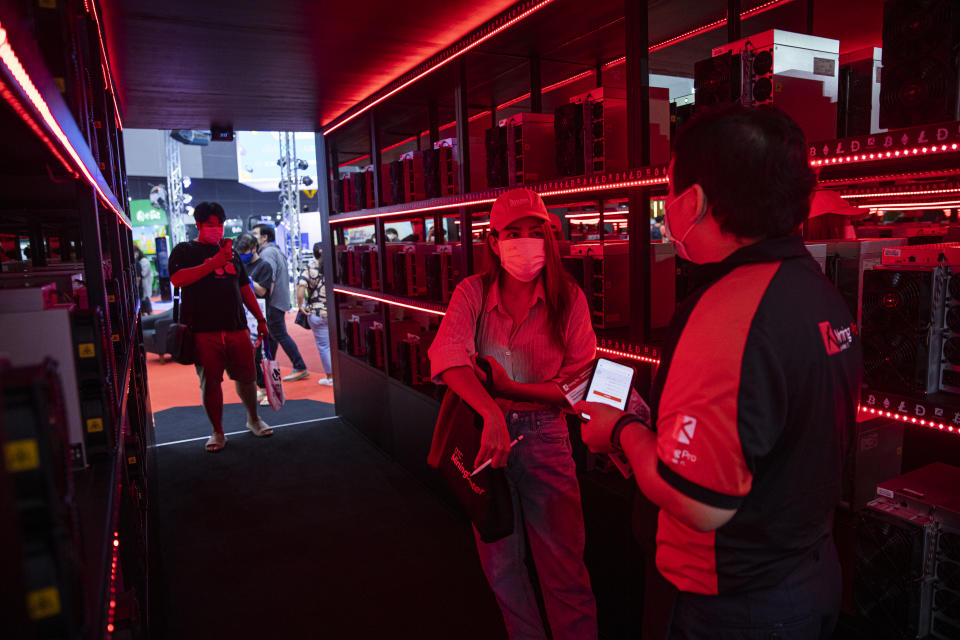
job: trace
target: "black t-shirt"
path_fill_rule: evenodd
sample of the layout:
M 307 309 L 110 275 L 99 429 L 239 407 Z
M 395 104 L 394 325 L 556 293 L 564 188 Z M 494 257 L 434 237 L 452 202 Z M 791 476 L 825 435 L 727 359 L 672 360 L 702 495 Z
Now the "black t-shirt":
M 239 255 L 234 251 L 232 261 L 194 283 L 181 289 L 180 319 L 195 332 L 232 331 L 247 329 L 240 287 L 249 287 L 249 278 Z M 198 266 L 219 251 L 219 246 L 192 241 L 178 244 L 169 255 L 169 271 L 171 276 L 179 270 Z
M 842 469 L 855 422 L 862 365 L 861 345 L 857 327 L 836 288 L 826 279 L 800 239 L 792 237 L 764 241 L 739 250 L 723 262 L 703 268 L 710 280 L 682 304 L 673 318 L 668 342 L 651 392 L 651 407 L 658 433 L 658 473 L 662 479 L 684 495 L 711 506 L 738 510 L 730 521 L 709 534 L 693 530 L 665 511 L 660 511 L 657 534 L 657 565 L 663 575 L 682 591 L 706 594 L 730 594 L 774 586 L 817 551 L 831 529 L 833 510 L 840 500 Z
M 247 273 L 250 279 L 268 291 L 267 295 L 261 297 L 265 298 L 269 297 L 269 291 L 273 282 L 273 273 L 270 264 L 262 259 L 260 259 L 255 262 L 250 262 L 245 265 Z

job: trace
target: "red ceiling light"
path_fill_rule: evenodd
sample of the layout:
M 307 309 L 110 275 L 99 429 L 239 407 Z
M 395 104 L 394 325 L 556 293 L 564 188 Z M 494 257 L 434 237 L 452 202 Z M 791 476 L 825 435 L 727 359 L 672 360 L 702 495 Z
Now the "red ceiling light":
M 951 433 L 960 434 L 960 428 L 940 422 L 913 417 L 897 413 L 869 408 L 861 405 L 857 408 L 862 415 L 893 419 L 906 423 L 913 424 Z
M 116 213 L 121 221 L 129 227 L 122 210 L 116 207 L 87 168 L 54 116 L 50 109 L 9 43 L 4 27 L 0 23 L 0 60 L 41 118 L 47 129 L 57 140 L 73 161 L 73 167 L 81 172 L 88 183 L 92 185 L 105 205 Z M 3 96 L 30 126 L 30 121 L 25 110 L 18 106 L 18 102 L 8 90 Z M 44 136 L 43 141 L 53 150 L 49 140 Z
M 324 129 L 322 134 L 326 135 L 331 133 L 408 86 L 471 50 L 518 22 L 524 19 L 552 2 L 554 0 L 542 0 L 527 10 L 458 50 L 385 94 L 367 104 L 352 114 Z

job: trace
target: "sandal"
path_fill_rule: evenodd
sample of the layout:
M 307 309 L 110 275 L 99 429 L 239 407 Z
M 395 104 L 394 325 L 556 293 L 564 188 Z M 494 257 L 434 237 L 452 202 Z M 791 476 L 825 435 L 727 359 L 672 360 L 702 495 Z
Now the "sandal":
M 220 452 L 224 447 L 226 443 L 226 437 L 221 433 L 213 433 L 207 441 L 205 445 L 205 451 L 213 453 Z
M 273 435 L 273 431 L 263 420 L 258 418 L 257 424 L 246 423 L 246 428 L 252 432 L 256 437 L 267 437 Z

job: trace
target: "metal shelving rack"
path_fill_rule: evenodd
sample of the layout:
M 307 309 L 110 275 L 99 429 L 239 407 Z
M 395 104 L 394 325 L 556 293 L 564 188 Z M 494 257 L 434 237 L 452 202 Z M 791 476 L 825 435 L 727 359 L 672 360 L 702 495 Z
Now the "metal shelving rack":
M 671 3 L 672 15 L 660 4 L 637 0 L 594 3 L 588 13 L 563 0 L 525 1 L 517 4 L 381 89 L 328 124 L 317 137 L 318 175 L 338 177 L 341 167 L 361 161 L 372 165 L 373 207 L 334 214 L 330 180 L 320 179 L 322 216 L 329 229 L 323 265 L 330 284 L 336 275 L 335 253 L 350 228 L 373 226 L 380 277 L 378 286 L 366 288 L 340 281 L 328 289 L 332 345 L 341 344 L 340 308 L 354 299 L 380 303 L 375 309 L 383 323 L 384 361 L 379 367 L 336 348 L 334 366 L 338 413 L 406 467 L 429 483 L 434 480 L 424 463 L 439 405 L 435 395 L 402 382 L 393 373 L 390 316 L 400 308 L 439 317 L 447 309 L 441 302 L 395 295 L 386 288 L 387 258 L 386 228 L 394 221 L 418 220 L 422 230 L 430 220 L 437 229 L 445 217 L 456 216 L 460 228 L 459 274 L 474 274 L 472 225 L 504 189 L 471 190 L 470 124 L 479 120 L 496 126 L 500 113 L 540 112 L 548 91 L 591 80 L 600 88 L 604 75 L 621 74 L 626 87 L 627 133 L 627 169 L 617 173 L 559 179 L 523 185 L 540 193 L 549 208 L 571 202 L 597 201 L 602 229 L 604 199 L 627 200 L 630 287 L 629 332 L 598 332 L 598 352 L 630 362 L 649 375 L 659 365 L 660 355 L 651 326 L 651 246 L 646 232 L 651 201 L 666 192 L 665 166 L 651 164 L 650 147 L 643 133 L 651 122 L 648 95 L 653 54 L 661 56 L 659 63 L 688 59 L 690 74 L 695 61 L 709 57 L 712 47 L 773 28 L 813 34 L 813 1 Z M 960 209 L 960 123 L 945 123 L 856 138 L 810 142 L 810 164 L 818 173 L 821 186 L 833 189 L 856 205 L 951 202 Z M 580 473 L 590 557 L 602 567 L 595 585 L 603 624 L 605 611 L 619 613 L 630 568 L 611 569 L 601 558 L 619 545 L 610 523 L 632 494 L 632 485 L 584 465 L 584 451 L 574 451 Z M 423 139 L 432 147 L 448 129 L 457 140 L 458 194 L 385 206 L 382 156 L 400 146 L 422 150 Z M 880 396 L 865 388 L 860 409 L 864 418 L 883 417 L 960 435 L 960 402 L 938 405 L 936 401 Z M 568 42 L 586 43 L 594 59 L 577 58 L 577 47 Z M 627 637 L 630 621 L 622 620 L 610 637 Z M 539 46 L 562 48 L 564 56 L 549 54 Z M 618 29 L 605 32 L 595 24 L 604 21 Z M 572 63 L 561 71 L 555 66 L 561 57 Z M 452 94 L 453 106 L 443 106 L 443 96 Z M 497 55 L 505 55 L 511 61 L 500 65 Z M 609 580 L 619 571 L 625 581 Z
M 108 448 L 90 456 L 86 467 L 72 472 L 79 548 L 72 550 L 79 568 L 83 600 L 69 618 L 68 637 L 103 639 L 122 631 L 129 637 L 149 636 L 149 559 L 154 553 L 148 509 L 153 490 L 153 423 L 146 386 L 146 369 L 134 268 L 131 222 L 128 216 L 122 137 L 122 119 L 111 70 L 97 0 L 71 0 L 55 3 L 11 2 L 0 4 L 0 129 L 8 143 L 0 169 L 0 233 L 31 239 L 30 270 L 48 265 L 47 240 L 58 237 L 62 256 L 70 253 L 83 264 L 82 274 L 90 310 L 99 310 L 103 328 L 106 377 L 100 381 L 106 390 L 108 418 L 98 424 L 86 424 L 87 431 L 108 431 Z M 8 594 L 12 612 L 0 617 L 0 635 L 8 637 L 7 628 L 24 632 L 41 626 L 43 612 L 22 606 L 16 594 Z M 9 568 L 21 564 L 17 549 L 4 545 L 2 563 Z M 11 482 L 6 472 L 0 472 L 0 486 Z M 6 519 L 0 529 L 13 527 L 15 520 Z

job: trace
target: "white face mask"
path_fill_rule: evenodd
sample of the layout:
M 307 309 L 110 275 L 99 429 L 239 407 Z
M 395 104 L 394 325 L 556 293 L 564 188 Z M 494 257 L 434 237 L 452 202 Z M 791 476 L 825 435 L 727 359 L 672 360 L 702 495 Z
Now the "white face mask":
M 700 220 L 702 216 L 699 212 L 695 220 L 689 225 L 680 238 L 675 237 L 671 231 L 669 222 L 670 216 L 670 209 L 673 209 L 674 204 L 691 193 L 695 185 L 693 185 L 679 195 L 673 198 L 668 197 L 665 201 L 664 232 L 666 237 L 676 248 L 678 256 L 686 260 L 690 260 L 689 255 L 683 243 L 689 234 Z
M 198 237 L 198 241 L 208 244 L 217 244 L 223 238 L 223 227 L 209 226 L 203 226 L 199 228 Z
M 511 276 L 522 282 L 531 282 L 540 275 L 545 262 L 545 242 L 543 238 L 515 238 L 500 241 L 500 260 L 502 265 Z

